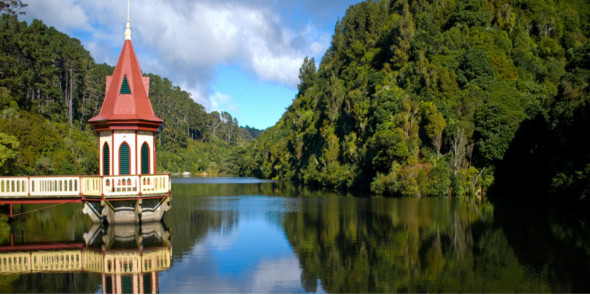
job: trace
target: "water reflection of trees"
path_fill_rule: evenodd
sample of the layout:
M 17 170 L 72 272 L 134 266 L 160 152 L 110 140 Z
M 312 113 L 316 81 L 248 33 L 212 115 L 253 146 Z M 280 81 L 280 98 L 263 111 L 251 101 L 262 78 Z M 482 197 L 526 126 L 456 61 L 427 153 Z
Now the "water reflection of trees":
M 476 204 L 468 201 L 430 198 L 426 199 L 405 198 L 400 199 L 342 199 L 335 201 L 301 202 L 303 208 L 286 216 L 284 225 L 288 238 L 299 258 L 302 268 L 302 284 L 308 292 L 316 291 L 319 280 L 326 291 L 338 293 L 427 293 L 534 292 L 550 292 L 544 276 L 521 266 L 501 230 L 492 223 L 493 209 L 489 203 Z
M 52 293 L 56 294 L 75 293 L 95 293 L 101 281 L 100 276 L 93 274 L 82 272 L 76 272 L 72 273 L 41 273 L 33 275 L 23 275 L 19 274 L 3 275 L 0 276 L 0 286 L 2 286 L 2 293 Z
M 330 189 L 310 187 L 290 182 L 262 182 L 259 183 L 224 184 L 226 183 L 191 184 L 173 185 L 172 190 L 172 196 L 203 197 L 228 196 L 260 195 L 269 196 L 300 197 L 319 197 L 323 198 L 327 197 L 354 196 L 362 196 L 358 194 L 346 193 L 340 193 Z
M 590 291 L 588 276 L 590 272 L 590 219 L 587 214 L 586 208 L 581 208 L 580 212 L 550 207 L 540 204 L 521 204 L 496 200 L 494 218 L 497 224 L 502 227 L 504 233 L 510 245 L 518 257 L 520 262 L 538 273 L 542 273 L 547 279 L 548 284 L 552 287 L 552 292 L 559 293 L 586 293 Z
M 6 224 L 0 233 L 0 244 L 5 245 L 12 242 L 18 244 L 58 242 L 73 242 L 82 240 L 82 235 L 92 223 L 82 212 L 81 204 L 69 204 L 36 211 L 35 213 L 16 218 L 10 225 Z M 11 274 L 0 275 L 0 288 L 2 293 L 94 293 L 100 282 L 100 276 L 83 272 L 75 272 L 73 273 L 40 273 L 33 275 Z M 32 211 L 48 205 L 26 205 L 22 207 L 23 212 Z M 21 206 L 15 206 L 15 213 L 21 213 Z
M 220 207 L 220 200 L 229 200 L 235 196 L 280 196 L 298 200 L 288 203 L 297 207 L 278 213 L 288 239 L 299 259 L 302 270 L 301 282 L 307 292 L 317 291 L 320 283 L 325 291 L 332 293 L 501 293 L 589 292 L 586 276 L 590 271 L 590 229 L 586 218 L 534 208 L 520 208 L 514 204 L 503 204 L 443 198 L 355 198 L 328 191 L 293 185 L 289 183 L 264 183 L 235 185 L 219 184 L 173 186 L 173 210 L 166 217 L 166 223 L 173 228 L 174 255 L 181 255 L 211 231 L 231 231 L 237 224 L 240 211 L 233 207 Z
M 21 210 L 21 205 L 15 205 L 14 212 L 16 214 L 23 212 L 32 212 L 15 218 L 11 224 L 5 223 L 4 226 L 0 226 L 0 243 L 5 243 L 10 242 L 10 237 L 11 233 L 16 241 L 23 243 L 40 241 L 45 242 L 57 241 L 78 240 L 82 239 L 82 234 L 92 225 L 92 221 L 82 212 L 82 204 L 63 204 L 56 206 L 43 204 L 45 205 L 24 205 Z

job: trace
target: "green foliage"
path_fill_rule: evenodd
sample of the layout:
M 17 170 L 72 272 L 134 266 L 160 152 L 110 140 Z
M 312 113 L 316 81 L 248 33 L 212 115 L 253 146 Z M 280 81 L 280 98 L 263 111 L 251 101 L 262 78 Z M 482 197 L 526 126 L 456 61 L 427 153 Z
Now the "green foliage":
M 98 168 L 98 148 L 96 136 L 90 127 L 83 131 L 71 128 L 67 124 L 53 122 L 38 115 L 30 114 L 24 111 L 19 111 L 5 118 L 0 118 L 0 128 L 11 138 L 15 140 L 11 146 L 14 151 L 10 165 L 6 165 L 2 174 L 7 175 L 48 175 L 52 174 L 63 175 L 97 174 Z M 14 145 L 15 142 L 20 144 Z
M 474 138 L 476 141 L 476 154 L 481 160 L 483 166 L 491 166 L 496 161 L 502 160 L 504 154 L 513 137 L 519 122 L 511 118 L 508 114 L 509 110 L 503 105 L 486 104 L 477 110 L 475 117 L 477 124 L 475 131 Z
M 246 125 L 244 128 L 247 133 L 249 134 L 245 134 L 244 137 L 246 139 L 255 139 L 259 137 L 262 133 L 263 130 L 260 130 L 250 126 Z
M 447 124 L 442 114 L 438 110 L 435 105 L 429 102 L 422 105 L 424 119 L 426 123 L 424 126 L 427 135 L 431 140 L 434 148 L 438 156 L 442 145 L 442 136 Z
M 173 151 L 165 149 L 159 149 L 158 156 L 158 166 L 160 171 L 177 172 L 189 172 L 195 175 L 212 176 L 223 175 L 227 174 L 227 156 L 235 148 L 224 142 L 215 138 L 213 141 L 206 142 L 202 142 L 195 140 L 190 140 L 185 149 L 177 149 Z
M 443 159 L 438 159 L 434 164 L 429 174 L 430 180 L 425 184 L 426 190 L 425 194 L 428 195 L 446 196 L 450 195 L 451 190 L 450 189 L 452 176 L 450 166 L 447 160 Z
M 11 163 L 17 157 L 20 144 L 17 139 L 13 136 L 8 135 L 0 131 L 0 171 L 4 172 Z
M 298 86 L 299 93 L 304 93 L 304 91 L 313 85 L 315 77 L 316 71 L 316 67 L 314 58 L 309 59 L 306 56 L 299 71 L 299 78 L 301 82 Z
M 495 166 L 502 161 L 522 122 L 540 114 L 548 114 L 559 107 L 571 111 L 575 99 L 583 96 L 588 87 L 588 76 L 583 66 L 587 61 L 588 30 L 584 31 L 590 21 L 589 4 L 583 1 L 522 1 L 510 2 L 498 0 L 449 1 L 426 1 L 384 0 L 363 2 L 352 6 L 336 25 L 332 41 L 317 70 L 314 63 L 306 58 L 301 68 L 299 93 L 276 126 L 265 131 L 248 149 L 239 151 L 242 161 L 231 169 L 237 174 L 291 180 L 323 186 L 372 191 L 379 194 L 442 195 L 474 195 L 493 183 Z M 557 98 L 559 91 L 568 92 L 572 100 L 565 102 Z
M 466 52 L 463 60 L 457 70 L 458 81 L 460 85 L 464 85 L 470 82 L 475 82 L 481 87 L 485 87 L 487 82 L 491 80 L 497 75 L 487 54 L 482 49 L 471 49 Z
M 590 79 L 590 57 L 589 53 L 590 42 L 586 41 L 584 45 L 570 53 L 572 57 L 567 63 L 566 72 L 561 80 L 558 93 L 552 102 L 548 111 L 537 110 L 533 117 L 523 122 L 505 154 L 504 161 L 498 165 L 495 182 L 493 188 L 500 195 L 507 196 L 520 195 L 520 197 L 537 198 L 543 197 L 555 200 L 569 200 L 574 201 L 587 200 L 590 195 L 590 139 L 585 135 L 590 128 L 590 92 L 588 86 Z

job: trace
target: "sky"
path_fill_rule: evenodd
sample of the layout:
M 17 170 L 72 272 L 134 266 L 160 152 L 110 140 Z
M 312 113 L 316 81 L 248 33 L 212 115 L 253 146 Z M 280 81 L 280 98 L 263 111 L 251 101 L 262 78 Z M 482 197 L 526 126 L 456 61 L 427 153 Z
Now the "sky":
M 318 64 L 330 44 L 336 21 L 344 16 L 347 8 L 360 0 L 130 0 L 130 15 L 132 40 L 142 71 L 168 78 L 176 85 L 191 93 L 193 99 L 204 106 L 207 111 L 226 111 L 236 117 L 241 125 L 264 129 L 274 125 L 294 99 L 297 91 L 299 69 L 305 57 L 314 57 Z M 124 33 L 127 16 L 127 0 L 27 0 L 24 19 L 30 21 L 35 18 L 79 40 L 97 62 L 115 65 L 124 42 Z

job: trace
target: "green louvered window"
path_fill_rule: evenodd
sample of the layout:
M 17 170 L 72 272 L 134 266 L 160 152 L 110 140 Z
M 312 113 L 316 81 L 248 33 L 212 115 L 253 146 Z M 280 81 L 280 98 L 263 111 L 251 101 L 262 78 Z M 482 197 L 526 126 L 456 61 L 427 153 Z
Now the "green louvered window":
M 144 294 L 153 293 L 154 293 L 154 290 L 152 290 L 152 278 L 151 273 L 148 273 L 143 275 L 143 285 L 144 289 L 143 290 Z
M 109 147 L 107 143 L 105 143 L 103 149 L 103 175 L 109 175 L 110 171 L 110 151 Z
M 119 175 L 129 175 L 130 173 L 130 149 L 128 144 L 127 143 L 123 143 L 120 148 L 119 153 L 119 162 L 120 167 L 119 170 Z
M 145 143 L 142 145 L 141 152 L 141 173 L 144 174 L 149 174 L 149 148 L 147 143 Z
M 126 78 L 126 76 L 124 76 L 123 82 L 121 87 L 120 94 L 131 94 L 130 88 L 128 82 Z
M 112 294 L 113 292 L 113 288 L 112 277 L 107 275 L 106 277 L 105 284 L 107 294 Z M 113 277 L 115 277 L 114 275 Z
M 122 293 L 125 294 L 129 294 L 133 293 L 133 277 L 130 275 L 126 276 L 121 276 L 122 284 Z

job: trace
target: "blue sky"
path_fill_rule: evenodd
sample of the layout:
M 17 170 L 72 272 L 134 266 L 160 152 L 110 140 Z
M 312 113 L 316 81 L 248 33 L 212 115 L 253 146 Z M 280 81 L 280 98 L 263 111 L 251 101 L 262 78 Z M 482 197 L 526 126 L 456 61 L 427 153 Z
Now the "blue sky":
M 323 1 L 303 0 L 240 0 L 131 0 L 130 16 L 132 29 L 132 40 L 143 71 L 169 78 L 173 83 L 190 92 L 194 100 L 204 105 L 207 110 L 227 111 L 237 118 L 242 126 L 247 125 L 261 129 L 274 125 L 297 94 L 298 70 L 305 56 L 314 57 L 318 62 L 329 47 L 336 20 L 343 17 L 347 8 L 361 0 L 327 0 Z M 98 63 L 115 64 L 124 41 L 124 29 L 127 12 L 127 2 L 122 0 L 29 0 L 24 19 L 29 21 L 36 18 L 73 37 L 78 38 Z

